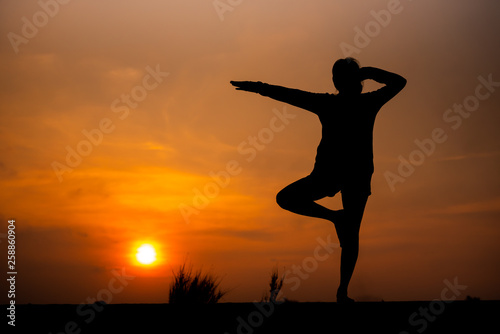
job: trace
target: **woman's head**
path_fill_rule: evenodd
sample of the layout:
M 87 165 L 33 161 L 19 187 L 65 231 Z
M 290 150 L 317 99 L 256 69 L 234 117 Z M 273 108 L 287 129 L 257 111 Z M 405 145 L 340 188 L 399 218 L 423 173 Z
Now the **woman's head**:
M 349 58 L 340 59 L 335 62 L 332 69 L 332 79 L 335 86 L 339 92 L 339 94 L 346 95 L 360 94 L 363 88 L 361 79 L 359 73 L 360 67 L 358 62 L 356 59 L 348 57 Z

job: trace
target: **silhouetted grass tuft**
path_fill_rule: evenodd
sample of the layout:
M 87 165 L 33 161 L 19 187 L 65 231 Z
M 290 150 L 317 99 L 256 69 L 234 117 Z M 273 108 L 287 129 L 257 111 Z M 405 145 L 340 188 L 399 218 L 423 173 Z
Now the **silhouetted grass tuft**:
M 277 300 L 278 295 L 283 285 L 284 278 L 284 274 L 280 279 L 278 269 L 279 268 L 275 267 L 272 272 L 271 275 L 271 279 L 269 285 L 270 289 L 269 294 L 267 294 L 263 297 L 262 301 L 267 302 L 276 302 Z
M 177 273 L 174 272 L 174 281 L 169 290 L 169 303 L 174 304 L 210 304 L 217 303 L 228 291 L 222 291 L 219 287 L 221 280 L 211 274 L 207 273 L 203 274 L 200 270 L 193 273 L 192 267 L 186 269 L 186 262 L 179 269 Z

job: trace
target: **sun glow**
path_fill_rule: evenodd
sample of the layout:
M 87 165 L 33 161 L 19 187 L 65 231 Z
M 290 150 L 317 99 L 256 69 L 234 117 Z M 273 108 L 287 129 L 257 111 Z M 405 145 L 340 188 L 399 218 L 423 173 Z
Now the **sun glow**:
M 157 255 L 155 249 L 152 245 L 148 244 L 143 244 L 137 249 L 136 258 L 141 264 L 147 265 L 151 264 L 156 261 L 156 257 Z

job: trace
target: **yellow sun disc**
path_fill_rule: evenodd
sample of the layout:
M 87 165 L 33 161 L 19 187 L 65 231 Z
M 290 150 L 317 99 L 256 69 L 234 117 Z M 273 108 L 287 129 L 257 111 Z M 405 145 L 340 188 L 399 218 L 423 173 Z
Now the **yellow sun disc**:
M 152 246 L 148 244 L 144 244 L 137 249 L 137 252 L 136 257 L 139 262 L 146 265 L 149 264 L 153 263 L 156 259 L 156 252 L 153 246 Z

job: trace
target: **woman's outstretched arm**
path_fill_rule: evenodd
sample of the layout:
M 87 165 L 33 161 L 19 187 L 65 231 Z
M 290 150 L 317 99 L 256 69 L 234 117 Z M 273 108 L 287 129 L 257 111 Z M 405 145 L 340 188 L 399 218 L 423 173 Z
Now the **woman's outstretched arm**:
M 321 106 L 318 97 L 324 95 L 290 88 L 258 82 L 248 81 L 230 81 L 231 84 L 236 87 L 236 90 L 240 90 L 257 93 L 263 96 L 266 96 L 278 101 L 284 102 L 300 108 L 308 110 L 312 112 L 316 112 L 317 108 Z

